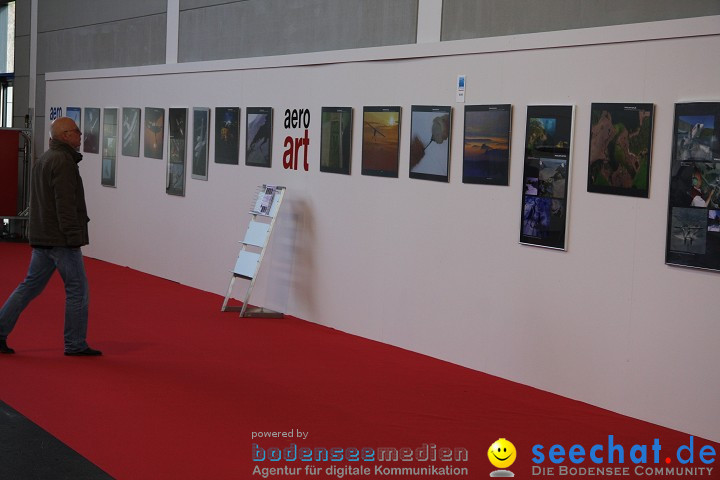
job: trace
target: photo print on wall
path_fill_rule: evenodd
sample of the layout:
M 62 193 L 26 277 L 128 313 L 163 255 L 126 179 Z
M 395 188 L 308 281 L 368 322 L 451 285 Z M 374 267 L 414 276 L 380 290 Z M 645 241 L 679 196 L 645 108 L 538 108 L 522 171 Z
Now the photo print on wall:
M 399 147 L 401 106 L 366 106 L 363 110 L 362 175 L 389 177 L 397 178 L 399 174 Z
M 122 108 L 122 145 L 121 152 L 123 156 L 139 157 L 140 143 L 140 132 L 141 110 L 140 108 L 129 108 Z
M 452 106 L 421 106 L 413 105 L 411 109 L 411 132 L 409 176 L 413 178 L 445 182 L 449 182 L 449 167 L 451 132 L 451 116 Z
M 246 110 L 246 165 L 271 168 L 272 142 L 272 129 L 273 111 L 271 107 L 248 107 Z
M 566 232 L 573 117 L 573 106 L 528 106 L 527 111 L 526 132 L 520 238 L 520 243 L 524 244 L 566 250 Z
M 208 180 L 209 139 L 210 119 L 210 108 L 196 107 L 193 110 L 193 156 L 191 174 L 192 179 Z
M 86 153 L 99 153 L 100 133 L 100 108 L 85 108 L 84 121 L 83 146 L 83 151 Z
M 603 193 L 648 198 L 650 176 L 654 105 L 645 103 L 628 104 L 624 103 L 593 103 L 591 107 L 591 120 L 587 192 Z
M 144 151 L 145 158 L 163 159 L 163 152 L 165 125 L 165 108 L 145 107 Z
M 321 112 L 321 138 L 320 161 L 320 171 L 324 172 L 337 173 L 349 175 L 351 171 L 352 119 L 352 107 L 322 107 Z
M 166 185 L 166 193 L 170 195 L 184 196 L 185 190 L 186 153 L 187 137 L 186 131 L 187 123 L 187 108 L 170 108 L 168 113 L 169 133 L 168 147 L 169 151 L 167 164 Z
M 79 107 L 67 107 L 66 112 L 66 116 L 72 119 L 80 130 L 82 131 L 82 109 Z
M 666 264 L 720 271 L 720 102 L 676 103 L 674 121 L 666 241 Z
M 116 170 L 118 119 L 117 108 L 105 108 L 103 119 L 103 140 L 101 174 L 101 185 L 111 187 L 116 187 Z
M 239 119 L 240 111 L 239 107 L 216 107 L 215 135 L 215 163 L 237 165 L 239 164 Z
M 511 105 L 507 104 L 500 105 L 469 105 L 465 107 L 465 112 L 463 154 L 463 183 L 476 184 L 509 185 L 510 144 L 511 126 Z

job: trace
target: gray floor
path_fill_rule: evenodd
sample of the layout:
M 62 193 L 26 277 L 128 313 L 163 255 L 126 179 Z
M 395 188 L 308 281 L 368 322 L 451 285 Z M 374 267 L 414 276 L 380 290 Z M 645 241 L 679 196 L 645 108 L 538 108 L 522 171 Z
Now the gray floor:
M 7 480 L 28 480 L 32 479 L 53 480 L 114 480 L 112 477 L 5 403 L 0 400 L 0 478 Z

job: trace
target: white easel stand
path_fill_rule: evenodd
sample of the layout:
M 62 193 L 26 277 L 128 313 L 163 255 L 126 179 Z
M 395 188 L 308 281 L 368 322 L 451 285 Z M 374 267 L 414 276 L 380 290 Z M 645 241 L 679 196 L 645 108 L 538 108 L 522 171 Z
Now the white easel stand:
M 259 188 L 253 210 L 248 213 L 252 216 L 243 240 L 239 242 L 242 246 L 234 268 L 227 293 L 220 311 L 240 311 L 240 317 L 283 318 L 284 314 L 262 307 L 249 307 L 249 299 L 266 250 L 285 191 L 285 187 L 264 185 Z M 238 277 L 251 281 L 247 291 L 242 306 L 228 306 L 228 301 L 231 296 L 234 283 Z M 271 198 L 268 193 L 270 189 L 274 190 Z M 260 219 L 270 220 L 269 222 Z

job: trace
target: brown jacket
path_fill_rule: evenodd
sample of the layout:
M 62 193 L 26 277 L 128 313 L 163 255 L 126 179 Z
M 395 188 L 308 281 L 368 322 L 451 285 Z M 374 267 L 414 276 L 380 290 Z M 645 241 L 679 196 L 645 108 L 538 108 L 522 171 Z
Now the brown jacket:
M 89 243 L 87 211 L 82 180 L 79 173 L 78 163 L 82 159 L 82 155 L 67 144 L 50 139 L 50 147 L 35 163 L 32 170 L 32 184 L 30 205 L 29 238 L 31 246 L 49 246 L 80 247 Z

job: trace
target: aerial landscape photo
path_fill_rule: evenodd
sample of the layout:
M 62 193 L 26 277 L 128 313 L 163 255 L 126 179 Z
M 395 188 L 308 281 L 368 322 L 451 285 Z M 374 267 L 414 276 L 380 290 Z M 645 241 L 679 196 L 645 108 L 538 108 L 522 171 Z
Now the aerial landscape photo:
M 649 188 L 649 176 L 651 156 L 653 104 L 592 104 L 589 160 L 588 191 L 632 196 L 647 197 Z

